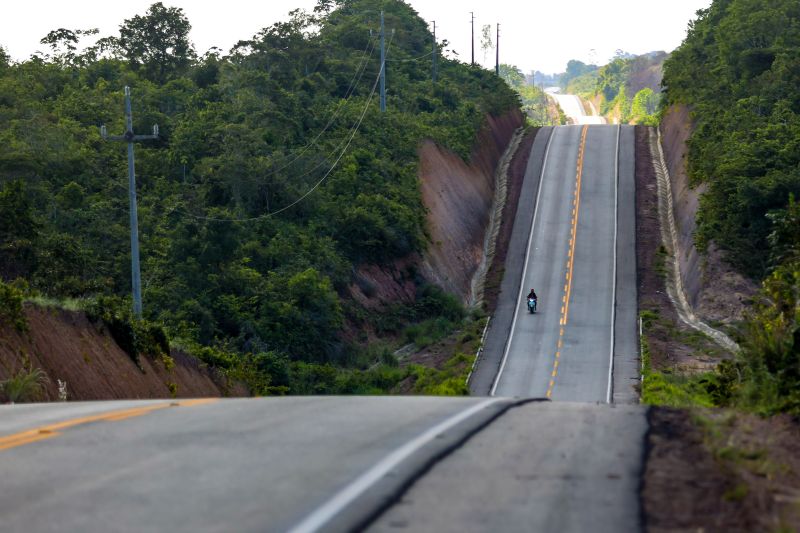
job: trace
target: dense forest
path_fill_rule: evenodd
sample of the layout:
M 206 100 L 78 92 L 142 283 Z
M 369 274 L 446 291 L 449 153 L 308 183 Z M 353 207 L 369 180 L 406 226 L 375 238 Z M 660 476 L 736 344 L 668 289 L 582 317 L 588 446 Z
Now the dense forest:
M 189 40 L 190 22 L 181 10 L 154 3 L 146 13 L 121 22 L 118 35 L 99 37 L 93 29 L 55 29 L 41 39 L 45 52 L 15 63 L 0 49 L 0 278 L 4 312 L 11 317 L 22 298 L 79 306 L 125 331 L 134 352 L 147 349 L 145 339 L 164 339 L 153 331 L 163 329 L 171 343 L 247 380 L 254 392 L 366 392 L 382 390 L 403 377 L 389 354 L 375 354 L 358 341 L 341 335 L 345 326 L 398 336 L 408 324 L 439 316 L 458 321 L 464 312 L 454 298 L 419 279 L 417 301 L 370 314 L 345 296 L 356 266 L 366 263 L 384 264 L 425 250 L 428 241 L 417 173 L 417 147 L 422 139 L 431 139 L 468 160 L 476 134 L 488 114 L 499 114 L 520 105 L 516 94 L 490 72 L 447 59 L 437 51 L 438 80 L 431 81 L 432 34 L 417 13 L 404 1 L 321 0 L 312 12 L 293 11 L 289 20 L 268 27 L 225 52 L 215 48 L 199 55 Z M 136 144 L 144 322 L 130 317 L 130 252 L 125 144 L 103 140 L 98 127 L 105 124 L 110 135 L 124 133 L 123 86 L 132 87 L 134 130 L 145 135 L 158 123 L 160 138 Z M 387 33 L 387 113 L 379 113 L 377 89 L 379 70 L 379 10 L 385 10 Z
M 714 403 L 733 404 L 764 411 L 788 410 L 800 413 L 800 4 L 795 0 L 714 0 L 709 8 L 699 11 L 684 42 L 664 64 L 665 103 L 689 105 L 696 124 L 689 146 L 688 169 L 694 184 L 708 186 L 701 198 L 696 239 L 701 247 L 713 242 L 726 251 L 728 260 L 740 271 L 763 282 L 763 288 L 742 336 L 742 351 L 735 362 L 725 362 L 707 384 Z

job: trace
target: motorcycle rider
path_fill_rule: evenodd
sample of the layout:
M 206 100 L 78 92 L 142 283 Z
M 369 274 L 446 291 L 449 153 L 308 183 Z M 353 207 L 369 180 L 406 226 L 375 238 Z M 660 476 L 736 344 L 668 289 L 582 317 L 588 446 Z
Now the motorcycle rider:
M 527 296 L 527 299 L 533 299 L 538 301 L 538 298 L 533 288 L 531 288 L 531 289 Z

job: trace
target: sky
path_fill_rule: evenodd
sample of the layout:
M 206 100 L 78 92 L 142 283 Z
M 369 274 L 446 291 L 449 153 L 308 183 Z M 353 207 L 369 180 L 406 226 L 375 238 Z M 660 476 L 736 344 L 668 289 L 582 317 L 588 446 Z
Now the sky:
M 448 40 L 460 59 L 466 61 L 470 60 L 470 10 L 475 12 L 476 60 L 488 66 L 494 65 L 494 51 L 488 54 L 485 61 L 479 45 L 481 26 L 491 23 L 493 36 L 496 22 L 500 24 L 500 62 L 516 65 L 527 73 L 535 69 L 548 73 L 563 72 L 570 58 L 604 65 L 617 49 L 636 54 L 658 50 L 671 51 L 679 45 L 685 36 L 687 25 L 697 10 L 708 7 L 712 0 L 559 0 L 550 2 L 509 0 L 407 0 L 426 21 L 436 21 L 438 38 Z M 38 41 L 50 31 L 59 28 L 76 29 L 99 28 L 101 36 L 117 35 L 119 25 L 126 19 L 145 12 L 155 0 L 127 0 L 123 2 L 92 0 L 28 0 L 3 6 L 3 15 L 0 19 L 0 45 L 17 61 L 24 60 L 38 50 L 46 51 Z M 214 45 L 226 51 L 239 40 L 248 39 L 261 29 L 287 17 L 289 11 L 296 8 L 312 9 L 317 0 L 263 0 L 259 2 L 240 0 L 209 1 L 205 0 L 162 0 L 165 5 L 183 8 L 193 27 L 191 38 L 200 54 Z

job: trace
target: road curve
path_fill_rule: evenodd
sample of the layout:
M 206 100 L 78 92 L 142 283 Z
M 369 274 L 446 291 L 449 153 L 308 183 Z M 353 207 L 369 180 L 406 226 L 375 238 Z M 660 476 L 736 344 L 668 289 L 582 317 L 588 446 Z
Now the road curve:
M 506 264 L 507 279 L 501 288 L 500 303 L 486 342 L 486 349 L 471 384 L 473 394 L 526 397 L 546 397 L 555 400 L 587 402 L 636 402 L 637 359 L 635 246 L 633 168 L 633 128 L 614 126 L 569 126 L 555 128 L 534 143 L 532 158 L 541 153 L 541 163 L 530 162 L 525 180 L 535 185 L 536 195 L 524 185 Z M 532 286 L 540 297 L 536 315 L 527 314 L 524 296 Z

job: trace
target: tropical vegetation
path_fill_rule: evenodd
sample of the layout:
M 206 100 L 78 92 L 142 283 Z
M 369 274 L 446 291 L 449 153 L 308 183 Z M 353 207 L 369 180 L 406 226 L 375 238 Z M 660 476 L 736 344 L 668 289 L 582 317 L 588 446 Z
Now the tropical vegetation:
M 447 314 L 457 304 L 451 296 L 417 278 L 418 300 L 370 313 L 347 296 L 357 267 L 365 263 L 391 265 L 395 260 L 425 251 L 428 242 L 417 174 L 417 147 L 422 139 L 431 139 L 467 160 L 484 118 L 519 106 L 518 96 L 491 72 L 437 55 L 438 81 L 431 81 L 432 36 L 423 20 L 404 1 L 320 0 L 312 12 L 293 11 L 288 18 L 238 42 L 230 51 L 196 51 L 189 40 L 190 23 L 181 9 L 154 3 L 145 14 L 123 21 L 117 35 L 100 37 L 94 29 L 55 29 L 41 40 L 47 51 L 15 63 L 0 49 L 0 277 L 30 297 L 88 299 L 90 312 L 112 323 L 130 321 L 130 254 L 126 152 L 123 143 L 104 140 L 98 127 L 105 125 L 110 136 L 124 133 L 123 86 L 132 87 L 134 130 L 143 135 L 159 124 L 159 139 L 137 143 L 135 150 L 145 327 L 117 327 L 123 337 L 162 327 L 173 343 L 224 369 L 244 375 L 258 392 L 307 392 L 310 375 L 332 385 L 321 392 L 387 390 L 399 372 L 394 366 L 375 366 L 377 356 L 364 347 L 368 335 L 400 335 L 408 324 Z M 384 9 L 387 31 L 387 112 L 381 113 L 377 104 L 379 10 Z M 141 343 L 128 338 L 132 357 L 137 357 Z M 147 346 L 164 344 L 157 338 Z

